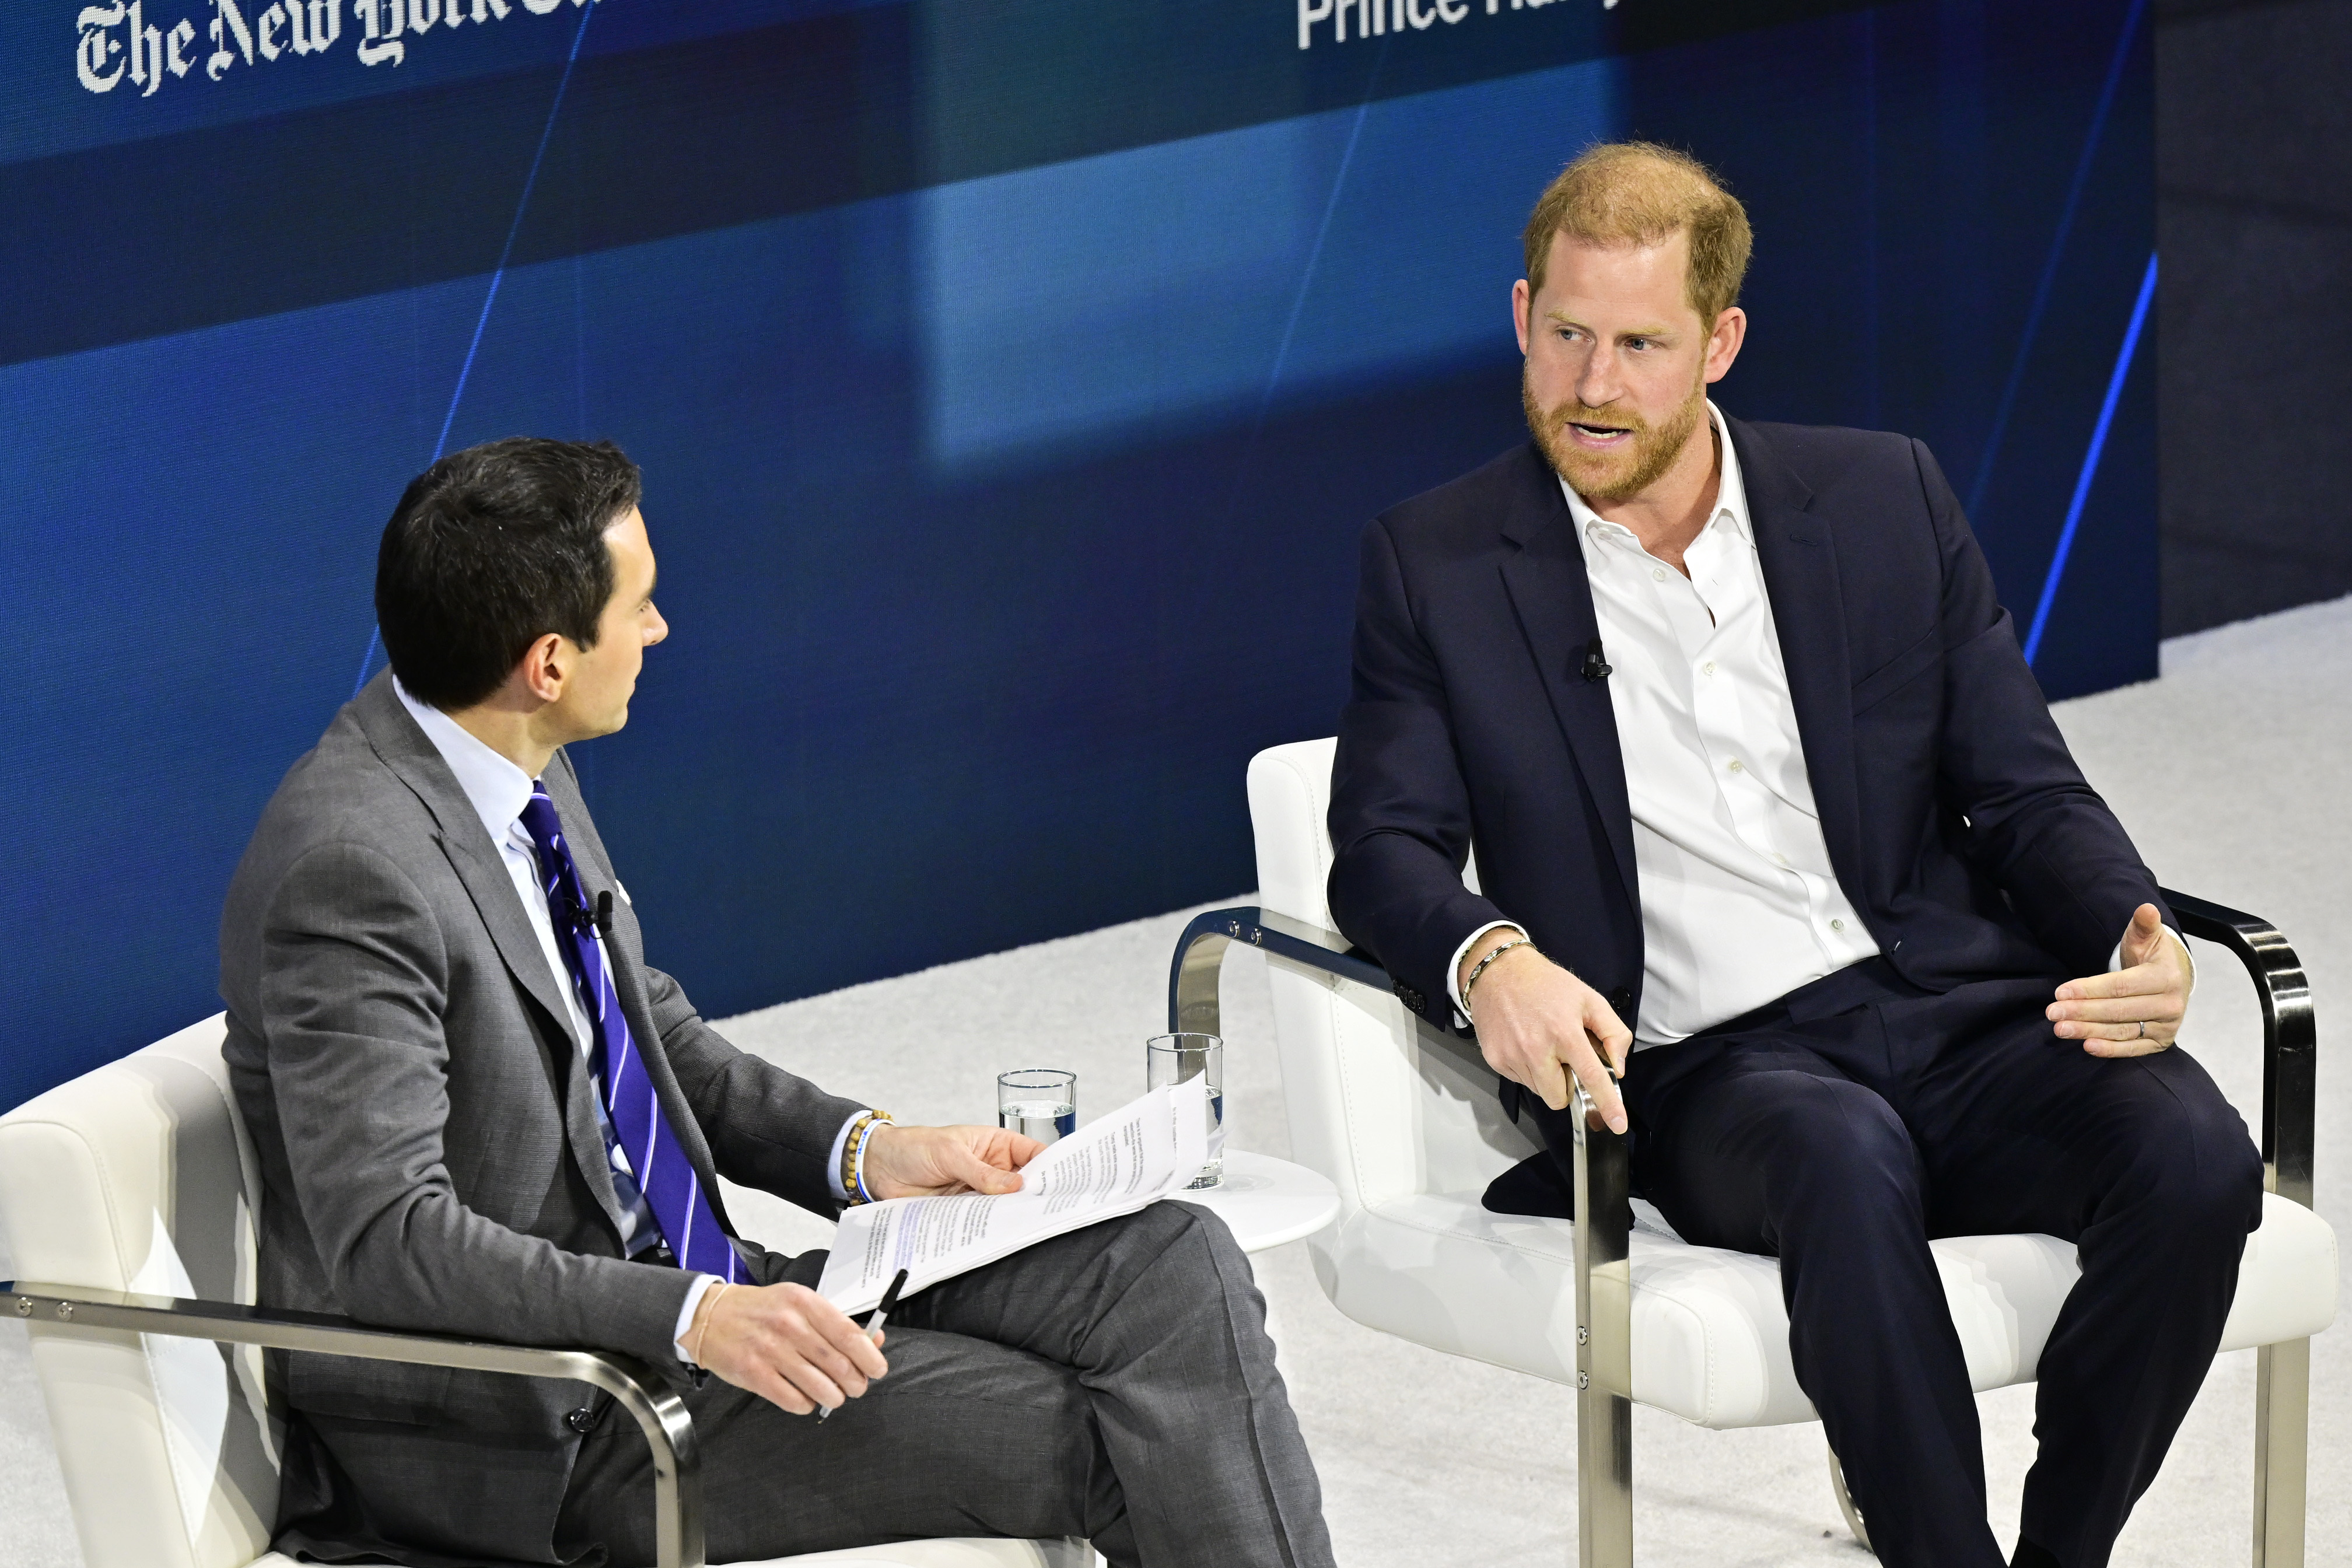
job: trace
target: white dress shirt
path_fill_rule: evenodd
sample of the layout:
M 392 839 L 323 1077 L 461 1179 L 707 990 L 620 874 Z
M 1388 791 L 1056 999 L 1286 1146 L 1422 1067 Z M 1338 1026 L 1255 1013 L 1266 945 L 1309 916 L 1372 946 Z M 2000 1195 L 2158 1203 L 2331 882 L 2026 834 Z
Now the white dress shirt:
M 1734 445 L 1713 403 L 1708 404 L 1721 466 L 1714 513 L 1685 552 L 1685 574 L 1649 553 L 1630 530 L 1601 518 L 1562 480 L 1590 581 L 1630 801 L 1644 946 L 1644 985 L 1633 1031 L 1635 1049 L 1675 1042 L 1775 1000 L 1801 985 L 1876 954 L 1880 950 L 1836 879 L 1821 826 Z M 1500 922 L 1476 931 L 1456 952 L 1446 983 L 1457 989 L 1462 958 Z
M 547 900 L 541 884 L 535 846 L 520 816 L 532 794 L 532 781 L 520 767 L 462 728 L 446 713 L 414 698 L 395 679 L 394 691 L 450 769 L 499 853 L 566 1006 L 565 1021 L 588 1072 L 609 1160 L 636 1185 L 625 1152 L 606 1130 L 601 1087 L 593 1073 L 593 1040 L 583 1004 L 558 947 Z M 657 1223 L 641 1192 L 635 1205 L 622 1211 L 622 1239 L 625 1253 L 643 1249 L 636 1237 L 658 1236 Z M 698 1273 L 684 1300 L 673 1333 L 680 1358 L 688 1360 L 685 1337 L 704 1295 L 718 1282 L 716 1277 Z

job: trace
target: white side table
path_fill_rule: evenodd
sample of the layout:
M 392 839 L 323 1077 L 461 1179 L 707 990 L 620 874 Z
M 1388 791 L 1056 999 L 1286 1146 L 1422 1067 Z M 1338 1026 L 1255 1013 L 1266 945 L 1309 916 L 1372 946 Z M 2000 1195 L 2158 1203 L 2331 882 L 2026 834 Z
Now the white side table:
M 1228 1149 L 1223 1157 L 1223 1183 L 1219 1188 L 1178 1193 L 1173 1198 L 1208 1209 L 1223 1218 L 1245 1253 L 1258 1253 L 1315 1233 L 1336 1218 L 1341 1204 L 1333 1183 L 1309 1168 L 1265 1154 Z

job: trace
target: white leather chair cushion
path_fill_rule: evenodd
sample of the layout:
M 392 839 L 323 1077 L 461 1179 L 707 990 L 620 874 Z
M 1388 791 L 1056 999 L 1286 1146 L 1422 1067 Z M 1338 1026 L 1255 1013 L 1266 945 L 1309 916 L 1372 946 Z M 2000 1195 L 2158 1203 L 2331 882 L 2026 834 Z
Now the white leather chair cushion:
M 219 1016 L 40 1096 L 0 1119 L 0 1222 L 22 1279 L 244 1302 L 253 1300 L 254 1225 L 245 1194 L 255 1188 L 252 1154 L 233 1113 L 219 1049 L 225 1027 Z M 26 1324 L 78 1532 L 88 1568 L 237 1568 L 266 1549 L 277 1502 L 276 1444 L 261 1392 L 259 1352 L 200 1341 L 93 1331 L 37 1321 Z
M 1333 1245 L 1333 1300 L 1352 1318 L 1413 1342 L 1571 1384 L 1576 1374 L 1571 1226 L 1563 1221 L 1490 1214 L 1475 1194 L 1412 1194 L 1353 1214 Z M 1632 1241 L 1633 1394 L 1637 1401 L 1718 1429 L 1815 1420 L 1816 1415 L 1793 1376 L 1777 1262 L 1636 1230 Z M 1956 1237 L 1931 1243 L 1977 1390 L 2032 1380 L 2054 1318 L 2078 1274 L 2073 1246 L 2043 1235 Z M 2231 1351 L 2315 1333 L 2334 1321 L 2338 1276 L 2334 1231 L 2310 1209 L 2271 1194 L 2261 1228 L 2249 1238 L 2238 1294 L 2221 1348 Z

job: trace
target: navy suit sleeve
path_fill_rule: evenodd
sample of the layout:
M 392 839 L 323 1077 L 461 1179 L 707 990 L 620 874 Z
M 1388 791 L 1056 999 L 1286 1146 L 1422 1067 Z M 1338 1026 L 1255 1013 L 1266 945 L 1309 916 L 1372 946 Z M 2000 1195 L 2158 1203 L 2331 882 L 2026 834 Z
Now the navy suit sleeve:
M 2103 973 L 2137 906 L 2153 901 L 2177 924 L 2121 824 L 2079 772 L 2021 650 L 2010 614 L 1998 604 L 1991 574 L 1948 483 L 1923 444 L 1913 442 L 1919 479 L 1942 556 L 1946 704 L 1938 751 L 1939 779 L 1946 804 L 1968 821 L 1967 852 L 2006 892 L 2013 909 L 2040 943 L 2077 974 Z
M 1328 821 L 1335 858 L 1327 889 L 1332 914 L 1344 933 L 1369 951 L 1397 979 L 1406 1005 L 1433 1020 L 1451 1021 L 1447 969 L 1459 945 L 1477 928 L 1507 918 L 1461 881 L 1472 837 L 1469 798 L 1455 753 L 1443 671 L 1414 622 L 1401 563 L 1387 526 L 1376 520 L 1363 536 L 1350 700 L 1341 714 Z

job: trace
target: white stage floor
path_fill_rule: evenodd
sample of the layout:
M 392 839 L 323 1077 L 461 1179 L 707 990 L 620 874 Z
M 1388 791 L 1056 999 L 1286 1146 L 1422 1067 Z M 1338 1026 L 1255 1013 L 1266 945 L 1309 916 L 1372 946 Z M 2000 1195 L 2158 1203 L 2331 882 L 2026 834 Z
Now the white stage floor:
M 2078 757 L 2167 885 L 2270 917 L 2293 939 L 2309 968 L 2322 1021 L 2318 1205 L 2345 1234 L 2352 1175 L 2352 1073 L 2332 1049 L 2352 991 L 2352 912 L 2343 890 L 2352 842 L 2346 781 L 2352 776 L 2352 599 L 2222 628 L 2165 645 L 2162 679 L 2062 705 L 2058 714 Z M 1498 1568 L 1574 1560 L 1573 1400 L 1566 1388 L 1423 1350 L 1353 1324 L 1327 1304 L 1297 1243 L 1259 1258 L 1260 1278 L 1278 1318 L 1292 1394 L 1320 1468 L 1339 1563 L 1355 1568 Z M 994 1073 L 1016 1066 L 1055 1066 L 1076 1071 L 1082 1117 L 1115 1106 L 1142 1089 L 1141 1040 L 1164 1027 L 1166 971 L 1183 911 L 747 1014 L 724 1025 L 732 1038 L 827 1085 L 918 1121 L 990 1120 Z M 1641 1563 L 1718 1567 L 1868 1561 L 1847 1535 L 1831 1493 L 1817 1426 L 1716 1433 L 1636 1412 L 1636 1554 Z M 2116 1564 L 2223 1564 L 2248 1560 L 2253 1352 L 2221 1358 L 2114 1558 Z M 0 1329 L 0 1558 L 16 1568 L 73 1568 L 80 1563 L 20 1331 Z M 2315 1342 L 2309 1563 L 2352 1563 L 2352 1339 L 2341 1327 Z M 1287 1152 L 1261 960 L 1242 952 L 1226 966 L 1225 1011 L 1232 1134 L 1238 1147 Z M 2241 972 L 2224 952 L 2200 946 L 2200 984 L 2185 1039 L 2252 1123 L 2259 1102 L 2258 1014 Z M 2033 1453 L 2031 1386 L 1981 1397 L 1993 1521 L 2005 1543 L 2015 1531 L 2018 1489 Z M 824 1243 L 828 1226 L 771 1198 L 734 1191 L 728 1199 L 739 1224 L 784 1251 Z

